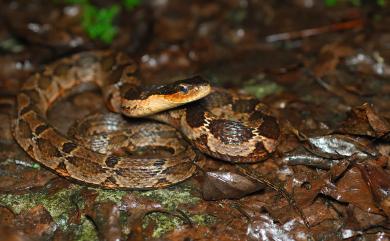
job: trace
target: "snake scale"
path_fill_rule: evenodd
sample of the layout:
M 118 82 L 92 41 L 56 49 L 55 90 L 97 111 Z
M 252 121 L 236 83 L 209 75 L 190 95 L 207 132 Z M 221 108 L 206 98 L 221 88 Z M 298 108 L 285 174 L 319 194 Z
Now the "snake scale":
M 276 118 L 271 115 L 264 104 L 249 96 L 242 96 L 230 91 L 210 87 L 209 83 L 201 77 L 197 76 L 165 85 L 144 87 L 139 78 L 139 70 L 134 61 L 125 54 L 108 51 L 89 51 L 66 57 L 46 66 L 44 70 L 31 76 L 23 85 L 17 96 L 17 116 L 14 122 L 14 137 L 21 147 L 36 161 L 60 175 L 76 181 L 106 188 L 145 189 L 166 187 L 187 179 L 195 172 L 196 168 L 194 164 L 197 154 L 191 147 L 177 148 L 172 155 L 165 157 L 150 157 L 120 156 L 113 154 L 103 154 L 81 145 L 76 141 L 60 133 L 48 123 L 46 115 L 48 110 L 53 103 L 80 84 L 91 82 L 100 87 L 108 109 L 132 117 L 147 117 L 170 125 L 181 132 L 190 143 L 202 152 L 216 158 L 231 162 L 256 162 L 265 158 L 277 148 L 279 134 L 279 128 Z

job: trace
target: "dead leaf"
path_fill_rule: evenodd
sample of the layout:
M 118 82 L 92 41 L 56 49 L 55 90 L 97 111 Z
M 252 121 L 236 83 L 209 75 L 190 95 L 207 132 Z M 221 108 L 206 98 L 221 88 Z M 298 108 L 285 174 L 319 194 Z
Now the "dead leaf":
M 348 118 L 344 121 L 339 129 L 340 132 L 356 135 L 364 135 L 372 137 L 382 138 L 390 133 L 390 125 L 388 121 L 383 117 L 377 114 L 372 105 L 366 103 L 361 106 L 356 107 L 351 110 L 348 114 Z
M 232 172 L 222 171 L 209 171 L 204 174 L 204 178 L 202 188 L 202 195 L 205 200 L 210 200 L 233 199 L 237 199 L 249 194 L 255 192 L 264 188 L 264 185 L 253 181 L 246 177 Z
M 346 135 L 333 134 L 329 135 L 312 137 L 306 138 L 309 145 L 308 148 L 309 150 L 319 156 L 326 158 L 336 159 L 340 159 L 354 155 L 356 155 L 361 158 L 365 158 L 369 156 L 377 156 L 378 152 L 374 148 L 359 140 Z
M 331 184 L 323 188 L 321 192 L 325 195 L 329 195 L 335 199 L 339 201 L 352 204 L 358 207 L 367 212 L 380 214 L 381 212 L 376 206 L 370 191 L 358 168 L 357 167 L 353 167 L 346 172 L 337 182 L 335 185 Z
M 284 162 L 288 165 L 303 165 L 311 167 L 323 169 L 327 170 L 331 168 L 331 166 L 338 162 L 335 160 L 324 158 L 317 155 L 315 155 L 311 152 L 308 151 L 302 147 L 300 147 L 290 152 L 285 154 L 282 158 L 283 162 Z
M 376 202 L 378 207 L 384 211 L 389 218 L 390 216 L 390 175 L 384 170 L 380 167 L 371 163 L 367 162 L 363 163 L 357 165 L 362 175 L 370 189 Z

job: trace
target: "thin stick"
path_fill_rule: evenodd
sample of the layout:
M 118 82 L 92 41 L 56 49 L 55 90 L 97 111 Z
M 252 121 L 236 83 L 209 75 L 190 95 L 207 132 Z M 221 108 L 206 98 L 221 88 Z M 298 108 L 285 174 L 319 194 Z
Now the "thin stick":
M 299 38 L 303 38 L 311 36 L 318 35 L 325 33 L 351 29 L 357 28 L 361 28 L 362 27 L 364 23 L 362 19 L 354 19 L 356 20 L 352 20 L 344 22 L 337 23 L 325 26 L 314 28 L 307 29 L 303 30 L 280 33 L 269 35 L 265 37 L 266 42 L 273 42 L 286 40 L 290 40 Z
M 258 182 L 266 185 L 281 194 L 288 202 L 294 209 L 302 219 L 304 222 L 305 226 L 309 229 L 310 229 L 310 227 L 306 217 L 303 213 L 303 212 L 298 206 L 294 199 L 284 188 L 280 186 L 275 184 L 267 178 L 263 176 L 254 170 L 250 167 L 246 165 L 239 165 L 237 164 L 235 165 L 240 172 L 254 180 Z

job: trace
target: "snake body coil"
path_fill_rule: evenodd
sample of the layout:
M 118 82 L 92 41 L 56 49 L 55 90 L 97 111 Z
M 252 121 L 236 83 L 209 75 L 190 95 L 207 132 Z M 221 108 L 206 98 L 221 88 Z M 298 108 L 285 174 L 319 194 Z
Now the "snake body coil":
M 228 91 L 215 89 L 211 90 L 208 82 L 199 77 L 195 77 L 166 85 L 143 88 L 137 76 L 137 65 L 124 54 L 118 53 L 94 51 L 81 53 L 60 60 L 48 66 L 40 73 L 34 75 L 26 81 L 17 97 L 17 117 L 14 124 L 14 136 L 18 143 L 33 159 L 61 175 L 81 182 L 108 188 L 148 189 L 165 187 L 187 179 L 195 172 L 196 168 L 193 164 L 196 154 L 190 147 L 185 145 L 167 157 L 123 157 L 111 154 L 102 154 L 85 147 L 63 135 L 47 123 L 46 112 L 55 101 L 75 87 L 83 83 L 90 82 L 96 83 L 101 89 L 109 109 L 131 117 L 148 117 L 168 124 L 181 131 L 190 142 L 204 153 L 223 160 L 234 162 L 254 162 L 263 159 L 275 150 L 279 135 L 279 127 L 275 118 L 270 115 L 263 104 L 250 97 L 237 95 Z

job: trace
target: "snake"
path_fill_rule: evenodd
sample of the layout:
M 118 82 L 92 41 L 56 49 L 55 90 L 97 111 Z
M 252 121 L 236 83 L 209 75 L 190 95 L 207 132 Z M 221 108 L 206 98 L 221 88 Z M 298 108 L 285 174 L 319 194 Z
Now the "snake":
M 16 97 L 17 107 L 16 117 L 13 122 L 13 134 L 16 141 L 33 160 L 62 176 L 84 184 L 110 189 L 148 189 L 163 188 L 184 181 L 193 175 L 197 167 L 194 163 L 199 152 L 224 161 L 236 163 L 250 163 L 262 161 L 275 151 L 278 144 L 280 130 L 277 118 L 272 115 L 266 105 L 253 97 L 228 90 L 211 86 L 209 82 L 200 76 L 194 76 L 167 84 L 147 85 L 141 81 L 141 74 L 136 62 L 125 53 L 106 50 L 95 50 L 75 54 L 65 57 L 45 66 L 43 70 L 34 74 L 24 82 Z M 123 156 L 112 153 L 104 153 L 82 145 L 73 138 L 61 133 L 52 126 L 47 119 L 47 112 L 56 101 L 84 83 L 92 83 L 100 88 L 108 110 L 119 113 L 132 119 L 147 118 L 167 124 L 179 131 L 195 150 L 189 146 L 173 148 L 172 155 L 156 156 Z

